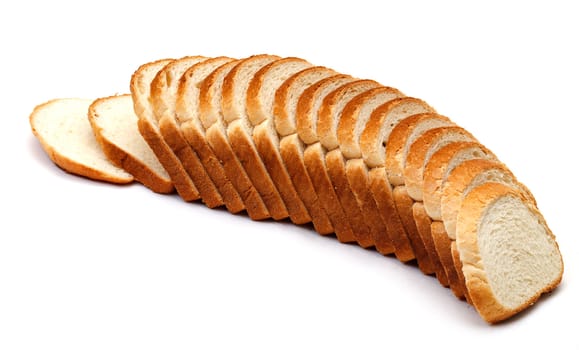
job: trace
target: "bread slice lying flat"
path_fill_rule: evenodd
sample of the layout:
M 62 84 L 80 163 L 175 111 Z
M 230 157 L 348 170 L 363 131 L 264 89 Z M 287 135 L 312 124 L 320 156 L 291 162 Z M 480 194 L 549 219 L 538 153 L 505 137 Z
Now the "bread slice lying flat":
M 509 317 L 533 304 L 541 294 L 551 291 L 561 281 L 563 270 L 563 262 L 553 235 L 539 211 L 519 192 L 509 187 L 495 183 L 487 183 L 473 189 L 462 202 L 457 219 L 456 241 L 466 285 L 473 305 L 485 320 L 492 323 L 500 321 Z
M 124 169 L 129 173 L 133 175 L 135 179 L 153 191 L 159 193 L 171 193 L 174 188 L 169 176 L 139 132 L 137 125 L 138 118 L 134 111 L 131 95 L 126 94 L 96 99 L 90 106 L 88 112 L 88 118 L 98 142 L 109 159 L 118 166 Z
M 69 98 L 62 98 L 48 101 L 35 107 L 29 118 L 32 131 L 41 144 L 44 150 L 52 161 L 61 168 L 70 173 L 96 180 L 120 184 L 130 183 L 134 180 L 133 176 L 111 162 L 105 154 L 96 139 L 87 116 L 89 107 L 92 103 L 93 99 Z

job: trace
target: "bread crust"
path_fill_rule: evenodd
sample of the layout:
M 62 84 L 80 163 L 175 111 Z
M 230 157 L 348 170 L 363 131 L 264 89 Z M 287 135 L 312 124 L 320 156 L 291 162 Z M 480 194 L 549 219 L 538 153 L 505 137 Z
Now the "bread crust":
M 418 232 L 421 237 L 427 252 L 433 265 L 435 274 L 441 285 L 447 287 L 449 284 L 448 277 L 439 257 L 436 250 L 432 236 L 431 230 L 432 220 L 427 214 L 425 210 L 422 202 L 415 202 L 412 207 L 414 221 L 415 221 Z
M 94 101 L 88 108 L 88 118 L 95 136 L 102 149 L 106 155 L 114 164 L 123 169 L 133 176 L 135 180 L 141 183 L 148 188 L 157 193 L 165 194 L 174 192 L 174 187 L 170 179 L 164 174 L 160 174 L 131 152 L 134 150 L 124 149 L 106 136 L 106 134 L 98 120 L 100 115 L 98 110 L 100 105 L 123 98 L 130 99 L 132 95 L 126 94 L 99 98 Z M 135 115 L 135 122 L 139 118 Z M 134 131 L 138 133 L 138 128 Z
M 356 242 L 355 236 L 349 221 L 341 205 L 332 182 L 327 173 L 325 150 L 319 142 L 306 147 L 304 154 L 304 161 L 310 178 L 317 194 L 329 217 L 333 224 L 335 233 L 340 242 Z
M 496 323 L 506 319 L 534 304 L 542 294 L 552 290 L 561 282 L 563 271 L 563 264 L 562 259 L 560 272 L 551 282 L 544 286 L 527 300 L 516 307 L 510 308 L 501 304 L 495 296 L 490 285 L 479 250 L 478 237 L 479 223 L 487 207 L 496 200 L 504 196 L 510 196 L 520 199 L 521 202 L 526 204 L 528 209 L 537 217 L 558 250 L 557 244 L 552 233 L 546 224 L 542 216 L 535 206 L 527 202 L 520 192 L 499 183 L 485 183 L 472 190 L 464 199 L 459 212 L 457 222 L 457 235 L 456 239 L 457 247 L 463 267 L 462 268 L 471 300 L 481 317 L 490 323 Z
M 424 206 L 429 216 L 434 220 L 441 220 L 441 201 L 443 181 L 446 180 L 445 175 L 448 171 L 449 163 L 457 156 L 466 151 L 474 152 L 469 157 L 464 160 L 481 158 L 484 159 L 496 159 L 496 156 L 489 150 L 478 142 L 455 142 L 443 147 L 435 153 L 433 155 L 424 168 L 422 189 Z
M 393 188 L 393 198 L 397 211 L 411 244 L 419 268 L 424 274 L 429 275 L 433 274 L 435 270 L 434 266 L 426 249 L 425 244 L 419 233 L 413 214 L 413 206 L 414 202 L 407 192 L 405 186 L 397 186 Z
M 463 128 L 456 126 L 442 127 L 432 129 L 425 132 L 413 142 L 409 149 L 404 170 L 404 181 L 408 192 L 411 197 L 416 200 L 422 200 L 422 190 L 424 166 L 428 160 L 427 158 L 428 154 L 437 143 L 442 143 L 444 138 L 446 143 L 469 140 L 476 141 L 474 137 Z
M 442 124 L 450 125 L 454 124 L 447 117 L 434 113 L 426 113 L 422 114 L 414 115 L 403 120 L 393 129 L 386 145 L 386 156 L 385 165 L 389 182 L 394 186 L 403 185 L 405 182 L 404 176 L 405 156 L 406 158 L 405 148 L 414 129 L 423 122 L 433 120 L 437 121 Z
M 304 150 L 304 144 L 295 133 L 283 138 L 280 143 L 280 153 L 284 163 L 296 190 L 310 214 L 314 228 L 317 232 L 323 235 L 334 233 L 333 225 L 324 208 L 324 207 L 315 191 L 314 187 L 307 171 L 303 156 Z
M 464 293 L 465 287 L 461 282 L 459 277 L 453 260 L 451 248 L 451 242 L 444 228 L 444 224 L 440 221 L 432 221 L 431 228 L 431 233 L 435 249 L 438 256 L 448 278 L 449 287 L 455 296 L 460 299 L 464 299 L 465 297 Z

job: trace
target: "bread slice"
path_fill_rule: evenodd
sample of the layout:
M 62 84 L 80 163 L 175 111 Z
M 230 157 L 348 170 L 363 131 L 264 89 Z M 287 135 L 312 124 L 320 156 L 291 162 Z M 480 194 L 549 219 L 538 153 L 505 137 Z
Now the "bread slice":
M 134 180 L 133 176 L 111 162 L 105 154 L 96 139 L 87 116 L 88 110 L 93 101 L 92 99 L 72 98 L 62 98 L 51 100 L 36 106 L 28 118 L 33 133 L 50 159 L 58 166 L 67 172 L 96 180 L 119 184 L 125 184 L 130 183 Z
M 390 183 L 394 186 L 405 185 L 404 172 L 408 151 L 414 140 L 428 130 L 445 126 L 451 126 L 455 125 L 449 118 L 435 113 L 425 113 L 423 114 L 417 114 L 403 120 L 393 128 L 390 136 L 387 141 L 385 148 L 385 156 L 386 172 Z
M 430 229 L 437 255 L 438 255 L 445 272 L 450 289 L 457 298 L 461 299 L 465 299 L 465 288 L 464 284 L 458 274 L 462 275 L 461 267 L 457 267 L 453 259 L 451 246 L 452 242 L 445 231 L 444 224 L 440 221 L 432 221 Z
M 563 262 L 555 238 L 540 212 L 517 191 L 507 186 L 496 183 L 485 183 L 475 188 L 463 199 L 457 218 L 456 240 L 466 284 L 472 303 L 481 316 L 489 323 L 496 323 L 509 317 L 534 304 L 541 294 L 551 291 L 560 283 L 563 272 Z
M 358 80 L 344 85 L 328 94 L 325 98 L 318 113 L 317 131 L 319 135 L 320 142 L 323 147 L 324 160 L 317 161 L 324 164 L 325 173 L 321 175 L 327 179 L 326 181 L 333 187 L 345 214 L 353 229 L 358 244 L 363 247 L 369 247 L 375 244 L 373 237 L 372 224 L 364 215 L 349 184 L 345 170 L 345 160 L 340 150 L 337 135 L 338 124 L 345 106 L 354 98 L 360 94 L 380 86 L 377 82 L 370 80 Z M 395 252 L 391 243 L 382 253 L 389 254 Z M 385 230 L 384 226 L 380 227 Z
M 282 58 L 272 55 L 256 55 L 241 60 L 225 77 L 222 88 L 222 108 L 224 119 L 227 124 L 228 139 L 236 155 L 261 197 L 273 219 L 280 220 L 287 218 L 289 213 L 260 156 L 253 138 L 253 126 L 250 122 L 247 112 L 248 87 L 255 74 L 266 65 Z
M 449 173 L 457 166 L 468 160 L 475 159 L 483 159 L 496 160 L 496 156 L 487 148 L 476 142 L 455 142 L 441 148 L 441 149 L 434 153 L 424 168 L 423 181 L 423 188 L 422 190 L 425 209 L 429 216 L 434 220 L 442 220 L 440 205 L 443 184 L 445 183 Z
M 194 56 L 182 58 L 168 64 L 157 74 L 151 84 L 151 99 L 153 107 L 160 133 L 167 144 L 180 161 L 183 167 L 199 191 L 202 200 L 210 209 L 224 205 L 223 199 L 217 188 L 209 176 L 197 154 L 191 149 L 176 125 L 175 121 L 176 103 L 180 82 L 182 77 L 188 69 L 209 59 L 208 57 Z
M 270 217 L 268 210 L 260 195 L 253 185 L 246 172 L 236 156 L 229 142 L 221 108 L 222 92 L 222 88 L 225 77 L 240 61 L 236 60 L 227 63 L 216 69 L 201 82 L 199 89 L 199 118 L 205 129 L 205 136 L 207 141 L 219 162 L 223 167 L 225 174 L 241 197 L 248 215 L 253 220 L 262 220 Z M 190 128 L 194 127 L 187 121 L 182 127 L 184 133 L 189 140 L 192 140 L 192 135 L 187 136 L 191 132 Z
M 311 67 L 311 63 L 299 58 L 289 57 L 272 62 L 260 69 L 254 76 L 249 84 L 247 96 L 247 115 L 254 127 L 253 132 L 253 139 L 262 160 L 288 211 L 291 221 L 297 224 L 305 224 L 311 222 L 311 216 L 295 188 L 281 156 L 280 151 L 280 139 L 275 127 L 274 109 L 276 92 L 284 82 L 296 73 Z
M 163 69 L 166 65 L 174 61 L 173 59 L 162 59 L 155 61 L 146 63 L 142 65 L 133 73 L 130 83 L 130 88 L 135 112 L 138 118 L 138 129 L 144 139 L 153 151 L 155 155 L 169 175 L 174 186 L 177 192 L 183 200 L 188 201 L 198 200 L 200 197 L 199 192 L 179 160 L 161 136 L 151 102 L 151 83 L 159 71 Z
M 301 95 L 310 87 L 317 82 L 329 77 L 339 74 L 327 67 L 315 66 L 296 73 L 285 81 L 276 92 L 274 107 L 274 114 L 276 129 L 281 138 L 280 143 L 280 154 L 282 158 L 296 191 L 307 209 L 315 229 L 320 234 L 334 233 L 333 225 L 321 204 L 309 177 L 303 159 L 303 154 L 305 146 L 298 136 L 296 118 L 298 103 Z
M 460 127 L 453 126 L 451 127 L 442 127 L 429 130 L 416 139 L 410 146 L 406 159 L 404 171 L 404 180 L 409 194 L 414 200 L 421 201 L 423 198 L 422 191 L 424 168 L 434 153 L 435 153 L 441 148 L 453 142 L 468 141 L 476 141 L 476 139 L 467 131 Z
M 487 182 L 493 182 L 502 184 L 513 188 L 520 192 L 530 204 L 536 205 L 536 201 L 530 191 L 524 185 L 519 182 L 508 168 L 501 162 L 485 159 L 473 159 L 464 162 L 454 168 L 449 174 L 445 183 L 443 184 L 441 198 L 441 216 L 447 233 L 450 238 L 456 240 L 456 223 L 458 213 L 461 203 L 466 195 L 473 189 Z
M 88 109 L 88 118 L 95 136 L 108 158 L 114 163 L 132 175 L 136 180 L 155 192 L 160 193 L 171 193 L 174 189 L 171 179 L 139 132 L 137 124 L 138 120 L 134 110 L 131 95 L 127 94 L 100 98 L 94 101 Z
M 235 59 L 227 57 L 216 57 L 193 65 L 182 75 L 177 92 L 175 111 L 174 116 L 164 115 L 160 121 L 161 132 L 166 139 L 172 139 L 169 143 L 175 145 L 174 151 L 179 154 L 185 153 L 184 149 L 188 149 L 186 152 L 192 152 L 196 154 L 210 178 L 215 185 L 228 211 L 236 213 L 245 209 L 244 205 L 239 195 L 228 179 L 221 165 L 206 140 L 205 131 L 199 119 L 199 84 L 218 67 Z M 183 125 L 188 122 L 186 134 Z M 189 169 L 194 172 L 197 169 Z
M 337 238 L 342 242 L 350 242 L 354 240 L 352 229 L 339 200 L 331 181 L 327 175 L 325 161 L 324 150 L 318 140 L 316 130 L 319 111 L 326 96 L 334 90 L 354 80 L 352 76 L 340 74 L 322 80 L 306 89 L 299 98 L 296 110 L 296 125 L 300 143 L 294 138 L 298 154 L 294 157 L 298 162 L 294 168 L 299 174 L 292 176 L 304 179 L 309 179 L 316 198 L 330 220 Z M 309 156 L 310 161 L 306 161 Z
M 408 261 L 415 258 L 412 246 L 395 206 L 391 185 L 388 181 L 385 168 L 385 146 L 392 130 L 402 120 L 416 114 L 434 112 L 434 109 L 423 101 L 412 97 L 401 97 L 384 104 L 373 111 L 360 137 L 360 148 L 362 152 L 363 160 L 349 161 L 350 165 L 357 165 L 348 169 L 351 182 L 367 184 L 368 192 L 375 201 L 380 214 L 388 229 L 388 233 L 394 244 L 397 258 L 402 261 Z M 352 177 L 353 172 L 353 168 L 364 176 Z M 376 245 L 380 244 L 377 240 Z

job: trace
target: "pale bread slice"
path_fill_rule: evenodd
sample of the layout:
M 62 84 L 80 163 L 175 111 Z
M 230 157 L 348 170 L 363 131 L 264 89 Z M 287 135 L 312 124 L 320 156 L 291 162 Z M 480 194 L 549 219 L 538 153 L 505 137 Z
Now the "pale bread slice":
M 235 59 L 227 57 L 215 57 L 195 64 L 186 70 L 180 79 L 175 106 L 175 112 L 172 116 L 168 114 L 162 117 L 159 123 L 162 134 L 172 146 L 176 154 L 193 153 L 199 158 L 203 167 L 218 191 L 228 211 L 235 213 L 244 210 L 244 206 L 239 195 L 227 178 L 223 169 L 206 140 L 205 131 L 199 119 L 199 84 L 218 67 Z M 188 123 L 188 132 L 184 133 L 183 123 Z M 194 168 L 187 170 L 191 172 L 198 170 Z M 191 155 L 185 155 L 186 160 Z
M 250 122 L 247 112 L 248 87 L 255 74 L 266 65 L 282 58 L 272 55 L 256 55 L 241 60 L 225 77 L 222 87 L 222 108 L 224 119 L 227 124 L 227 132 L 229 143 L 261 197 L 273 219 L 278 220 L 288 218 L 289 213 L 261 158 L 253 138 L 253 126 Z
M 315 230 L 321 234 L 334 233 L 333 225 L 321 204 L 309 177 L 303 160 L 304 144 L 297 135 L 297 111 L 299 100 L 306 90 L 316 83 L 326 78 L 338 75 L 335 71 L 325 67 L 315 66 L 303 70 L 288 78 L 276 91 L 274 106 L 274 114 L 276 129 L 281 138 L 280 143 L 280 154 L 296 191 L 309 213 Z
M 125 184 L 133 182 L 133 176 L 121 168 L 112 163 L 103 151 L 96 139 L 87 116 L 88 110 L 93 101 L 92 99 L 74 98 L 61 98 L 51 100 L 36 106 L 28 118 L 33 133 L 50 159 L 62 169 L 70 173 L 96 180 L 119 184 Z
M 202 202 L 210 208 L 214 208 L 224 205 L 223 199 L 217 188 L 207 173 L 196 153 L 189 146 L 176 126 L 174 122 L 176 107 L 177 94 L 181 79 L 183 75 L 188 69 L 197 64 L 211 59 L 203 56 L 188 56 L 174 61 L 168 64 L 156 75 L 151 84 L 151 101 L 161 136 L 181 163 L 183 167 L 199 191 Z
M 385 156 L 386 172 L 390 183 L 394 186 L 405 185 L 404 175 L 404 171 L 406 159 L 409 149 L 415 139 L 430 129 L 446 126 L 456 125 L 448 118 L 436 113 L 425 113 L 411 116 L 403 120 L 393 128 L 385 146 Z
M 349 184 L 345 170 L 345 160 L 339 148 L 339 142 L 337 138 L 337 130 L 342 113 L 348 102 L 360 94 L 380 86 L 377 82 L 370 80 L 357 80 L 350 83 L 345 84 L 328 94 L 321 105 L 318 113 L 317 128 L 318 135 L 324 152 L 325 159 L 319 161 L 325 164 L 325 172 L 322 176 L 327 177 L 327 181 L 331 183 L 347 218 L 353 230 L 358 244 L 363 247 L 374 246 L 374 234 L 371 221 L 365 217 Z M 394 252 L 393 244 L 383 247 L 382 254 L 389 254 Z M 385 230 L 384 226 L 380 227 Z
M 449 174 L 442 188 L 441 205 L 441 217 L 448 235 L 452 240 L 456 240 L 456 222 L 459 209 L 462 201 L 467 194 L 474 188 L 482 184 L 489 182 L 496 182 L 513 188 L 520 192 L 526 199 L 530 203 L 536 206 L 535 199 L 527 187 L 518 181 L 510 170 L 502 163 L 496 160 L 480 159 L 473 159 L 464 162 L 454 168 Z
M 291 221 L 296 224 L 305 224 L 311 222 L 311 217 L 308 210 L 296 190 L 280 154 L 280 138 L 275 128 L 274 108 L 276 92 L 284 82 L 296 73 L 313 66 L 312 64 L 300 58 L 288 57 L 270 63 L 259 70 L 253 77 L 249 85 L 247 95 L 247 115 L 253 126 L 253 140 L 263 162 L 287 209 Z
M 182 199 L 186 201 L 194 201 L 200 198 L 199 192 L 179 160 L 166 143 L 160 133 L 151 102 L 151 93 L 150 95 L 151 84 L 158 72 L 163 69 L 166 65 L 174 61 L 173 59 L 162 59 L 155 61 L 146 63 L 138 67 L 131 77 L 130 88 L 135 112 L 138 117 L 138 127 L 139 131 L 158 159 L 167 172 L 177 192 Z
M 494 323 L 504 320 L 534 304 L 543 293 L 548 293 L 560 283 L 563 272 L 563 261 L 554 236 L 542 216 L 533 203 L 529 203 L 520 192 L 510 187 L 496 183 L 485 183 L 475 188 L 463 199 L 457 218 L 456 241 L 466 285 L 472 304 L 484 320 L 490 323 Z
M 422 191 L 424 168 L 434 153 L 435 153 L 441 148 L 449 144 L 454 142 L 473 141 L 477 141 L 472 134 L 460 127 L 455 126 L 437 128 L 426 131 L 411 144 L 406 158 L 404 172 L 404 182 L 410 196 L 417 201 L 423 201 Z
M 450 172 L 456 167 L 467 160 L 476 159 L 482 159 L 497 160 L 496 156 L 489 150 L 478 142 L 453 142 L 443 147 L 433 154 L 424 168 L 422 190 L 425 209 L 429 216 L 434 220 L 441 220 L 441 214 L 440 203 L 442 192 L 442 188 Z
M 239 62 L 238 60 L 227 63 L 216 69 L 201 82 L 199 89 L 199 118 L 205 129 L 205 135 L 207 142 L 210 146 L 219 162 L 223 167 L 224 172 L 243 200 L 247 214 L 253 220 L 262 220 L 270 217 L 268 210 L 258 192 L 253 185 L 241 163 L 235 154 L 229 143 L 221 106 L 223 82 L 226 76 Z M 186 135 L 190 132 L 189 121 L 183 125 L 183 130 Z
M 132 175 L 139 182 L 153 191 L 159 193 L 171 193 L 174 189 L 171 179 L 139 132 L 137 124 L 138 120 L 133 107 L 133 101 L 130 94 L 124 94 L 96 99 L 90 106 L 88 110 L 88 118 L 95 136 L 108 158 L 114 163 Z
M 394 244 L 396 251 L 396 256 L 402 261 L 413 260 L 415 256 L 410 240 L 399 215 L 396 209 L 391 186 L 386 175 L 385 164 L 385 146 L 392 130 L 401 121 L 413 115 L 434 112 L 434 109 L 423 101 L 412 97 L 401 97 L 384 104 L 373 111 L 360 137 L 360 147 L 365 165 L 360 161 L 350 161 L 351 165 L 357 165 L 348 169 L 349 174 L 353 174 L 355 170 L 363 175 L 356 178 L 349 175 L 355 182 L 366 183 L 372 197 L 375 201 L 380 214 L 388 229 L 388 233 Z M 375 244 L 380 245 L 379 240 Z

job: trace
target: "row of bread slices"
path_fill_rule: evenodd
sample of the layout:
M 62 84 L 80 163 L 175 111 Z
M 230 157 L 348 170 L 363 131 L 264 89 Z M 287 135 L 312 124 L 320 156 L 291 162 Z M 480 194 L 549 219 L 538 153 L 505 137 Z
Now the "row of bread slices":
M 403 262 L 414 260 L 425 274 L 433 274 L 458 297 L 468 300 L 488 322 L 505 319 L 534 302 L 540 294 L 554 288 L 561 279 L 562 263 L 555 240 L 537 209 L 533 196 L 496 157 L 469 133 L 419 99 L 406 96 L 395 88 L 384 86 L 373 80 L 359 79 L 294 57 L 284 58 L 272 55 L 257 55 L 242 59 L 195 56 L 151 62 L 138 67 L 131 80 L 131 94 L 101 98 L 89 104 L 89 119 L 97 139 L 107 157 L 155 192 L 166 193 L 175 189 L 186 202 L 200 199 L 209 207 L 225 206 L 232 213 L 244 211 L 254 220 L 288 218 L 296 224 L 312 223 L 319 234 L 335 234 L 341 242 L 356 242 L 363 247 L 374 247 L 384 255 L 393 254 Z M 505 198 L 513 200 L 506 205 L 514 212 L 517 207 L 530 217 L 502 217 L 504 208 L 493 210 Z M 532 241 L 520 236 L 521 227 L 528 231 L 529 221 L 537 223 Z M 542 265 L 553 266 L 552 270 L 539 277 L 533 276 Z M 504 244 L 495 231 L 505 232 L 512 244 Z M 519 276 L 523 282 L 511 284 L 512 276 Z

